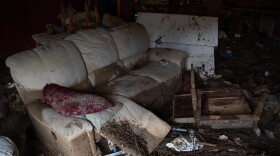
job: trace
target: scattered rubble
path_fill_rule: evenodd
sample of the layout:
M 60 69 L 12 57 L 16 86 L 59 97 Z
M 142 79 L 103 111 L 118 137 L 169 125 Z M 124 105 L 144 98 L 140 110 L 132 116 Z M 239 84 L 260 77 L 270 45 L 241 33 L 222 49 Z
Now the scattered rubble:
M 187 136 L 180 136 L 169 143 L 166 144 L 167 147 L 172 149 L 178 152 L 188 152 L 201 149 L 204 145 L 199 142 L 197 138 L 193 135 L 188 135 L 190 136 L 185 137 Z
M 125 151 L 136 156 L 144 156 L 148 155 L 147 142 L 142 138 L 133 132 L 133 131 L 128 122 L 124 121 L 120 122 L 120 123 L 114 120 L 111 122 L 106 124 L 106 126 L 101 129 L 101 133 L 113 142 L 113 143 L 124 151 Z
M 248 129 L 211 129 L 208 127 L 202 127 L 197 130 L 192 124 L 184 124 L 183 127 L 175 125 L 170 133 L 162 142 L 151 155 L 155 156 L 168 155 L 172 156 L 175 155 L 257 155 L 261 156 L 270 155 L 276 155 L 280 153 L 280 114 L 279 110 L 280 88 L 279 77 L 280 79 L 279 47 L 273 43 L 273 47 L 266 44 L 247 39 L 244 43 L 244 38 L 237 35 L 238 40 L 227 37 L 218 44 L 222 47 L 217 49 L 216 62 L 216 77 L 210 77 L 201 69 L 200 76 L 202 80 L 212 81 L 212 79 L 223 81 L 226 85 L 233 86 L 236 84 L 243 88 L 242 92 L 250 107 L 255 108 L 263 93 L 268 94 L 265 103 L 263 112 L 259 123 L 256 128 Z M 17 92 L 15 92 L 14 84 L 8 76 L 1 76 L 1 87 L 7 95 L 8 105 L 7 116 L 0 120 L 0 130 L 1 134 L 7 134 L 15 137 L 15 142 L 21 152 L 23 148 L 31 151 L 30 146 L 34 147 L 39 145 L 34 137 L 34 132 L 27 132 L 23 127 L 29 127 L 28 121 L 24 121 L 29 118 L 22 112 L 22 104 Z M 128 148 L 136 155 L 148 155 L 145 146 L 146 143 L 129 128 L 129 125 L 125 123 L 113 123 L 109 126 L 105 127 L 102 131 L 109 135 L 115 132 L 119 136 L 111 139 L 115 144 L 111 146 L 114 153 L 108 155 L 125 154 Z M 227 47 L 230 47 L 231 53 L 230 57 L 224 57 L 223 53 Z M 189 129 L 195 129 L 192 140 L 188 140 Z M 183 90 L 187 92 L 191 88 L 187 79 Z M 175 150 L 168 149 L 165 144 L 172 143 L 172 145 Z M 13 123 L 21 123 L 22 127 L 8 128 L 12 125 L 20 126 Z M 166 115 L 163 119 L 171 124 L 170 117 Z M 188 150 L 185 152 L 177 152 L 183 147 Z M 36 150 L 36 155 L 42 154 L 42 150 Z M 21 130 L 15 134 L 9 131 L 16 131 L 16 129 Z M 183 143 L 180 147 L 175 144 L 175 142 Z M 163 112 L 170 112 L 171 108 L 168 106 L 168 110 Z M 160 63 L 164 64 L 166 63 L 163 59 Z M 25 152 L 31 155 L 35 153 Z M 7 71 L 5 75 L 10 75 Z M 198 145 L 194 147 L 192 143 Z M 10 113 L 15 111 L 16 114 Z M 124 150 L 117 148 L 123 148 Z

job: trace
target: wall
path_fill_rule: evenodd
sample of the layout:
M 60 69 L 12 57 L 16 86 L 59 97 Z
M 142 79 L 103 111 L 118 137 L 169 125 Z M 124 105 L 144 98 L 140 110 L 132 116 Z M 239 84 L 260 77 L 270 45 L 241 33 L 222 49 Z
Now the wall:
M 0 41 L 0 58 L 6 57 L 18 52 L 35 47 L 35 43 L 32 38 L 31 35 L 36 33 L 40 33 L 45 31 L 45 25 L 49 23 L 60 23 L 56 16 L 60 11 L 60 0 L 2 0 L 0 7 L 1 26 L 0 33 L 1 34 Z M 64 2 L 71 2 L 74 7 L 78 9 L 83 8 L 83 2 L 75 0 L 70 1 L 70 0 Z

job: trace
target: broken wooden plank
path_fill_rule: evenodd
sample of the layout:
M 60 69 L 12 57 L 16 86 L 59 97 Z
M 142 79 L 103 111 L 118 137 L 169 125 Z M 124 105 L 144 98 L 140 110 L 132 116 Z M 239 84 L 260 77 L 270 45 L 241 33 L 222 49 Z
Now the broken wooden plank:
M 191 71 L 191 88 L 194 89 L 195 89 L 195 72 L 193 68 Z
M 254 112 L 254 115 L 259 118 L 260 118 L 261 115 L 263 110 L 267 94 L 263 94 L 261 97 L 259 102 Z M 254 121 L 253 124 L 256 128 L 257 126 L 258 121 Z
M 195 112 L 196 112 L 197 102 L 197 97 L 195 89 L 191 89 L 192 100 L 193 110 Z
M 209 126 L 213 129 L 226 129 L 235 128 L 233 129 L 242 128 L 255 128 L 254 124 L 253 126 L 253 121 L 249 120 L 208 120 L 206 121 L 202 121 L 200 122 L 200 126 Z
M 173 119 L 177 118 L 194 117 L 193 107 L 191 98 L 192 98 L 191 94 L 184 94 L 186 95 L 181 96 L 183 95 L 175 95 L 173 99 Z
M 174 98 L 178 97 L 191 96 L 191 94 L 182 94 L 178 95 L 174 95 Z
M 197 128 L 200 124 L 201 110 L 201 103 L 202 99 L 201 101 L 202 95 L 200 94 L 198 94 L 197 108 L 195 114 L 195 125 Z
M 244 114 L 246 115 L 213 115 L 205 116 L 201 116 L 201 120 L 259 120 L 259 117 L 258 117 L 254 115 Z
M 193 117 L 189 117 L 185 118 L 174 118 L 174 120 L 173 121 L 177 123 L 195 123 L 195 118 Z
M 265 95 L 261 95 L 263 96 L 261 97 L 259 102 L 255 110 L 254 115 L 258 116 L 259 118 L 261 116 L 264 106 L 267 94 L 263 94 Z
M 208 100 L 229 100 L 236 99 L 240 99 L 240 97 L 216 97 L 214 98 L 208 98 Z

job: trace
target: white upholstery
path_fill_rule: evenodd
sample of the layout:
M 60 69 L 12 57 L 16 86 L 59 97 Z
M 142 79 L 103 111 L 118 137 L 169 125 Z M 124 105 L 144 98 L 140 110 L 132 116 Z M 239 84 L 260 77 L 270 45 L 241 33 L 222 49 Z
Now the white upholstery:
M 47 105 L 41 102 L 35 102 L 28 105 L 27 106 L 28 113 L 35 128 L 39 137 L 44 145 L 49 149 L 52 154 L 57 155 L 67 155 L 71 156 L 82 155 L 98 155 L 100 152 L 96 146 L 95 141 L 99 141 L 101 138 L 98 134 L 94 132 L 93 126 L 87 120 L 71 117 L 65 117 L 59 114 L 54 110 Z
M 61 42 L 56 42 L 27 51 L 22 52 L 16 54 L 11 57 L 7 58 L 6 63 L 7 66 L 10 67 L 12 76 L 14 81 L 25 88 L 29 90 L 42 90 L 44 86 L 48 83 L 56 83 L 63 86 L 69 87 L 79 83 L 87 79 L 87 74 L 85 66 L 82 58 L 80 54 L 78 49 L 74 45 L 74 44 L 68 41 L 59 41 Z
M 111 81 L 105 85 L 96 88 L 96 92 L 100 94 L 101 95 L 119 95 L 124 96 L 142 105 L 142 106 L 146 106 L 148 107 L 155 103 L 160 103 L 160 98 L 162 93 L 160 85 L 154 80 L 146 77 L 128 75 L 124 75 L 124 76 L 118 78 Z
M 149 42 L 148 35 L 143 25 L 136 23 L 128 23 L 128 24 L 114 28 L 112 29 L 111 34 L 117 47 L 119 55 L 120 60 L 122 60 L 131 56 L 135 55 L 139 53 L 145 52 L 149 47 Z
M 65 38 L 65 40 L 69 40 L 73 42 L 77 46 L 81 53 L 85 62 L 87 69 L 89 73 L 97 69 L 99 69 L 109 65 L 118 61 L 118 53 L 115 44 L 110 35 L 109 32 L 102 28 L 98 28 L 96 29 L 91 29 L 80 31 Z
M 178 91 L 179 91 L 181 84 L 181 72 L 180 67 L 175 64 L 171 62 L 168 62 L 168 64 L 164 65 L 159 62 L 151 62 L 141 68 L 132 71 L 128 74 L 134 75 L 151 78 L 152 79 L 159 83 L 162 89 L 162 94 L 165 95 L 169 95 L 167 94 L 173 95 Z
M 148 51 L 149 57 L 149 61 L 152 62 L 158 62 L 164 59 L 177 65 L 178 66 L 182 69 L 186 68 L 185 67 L 185 58 L 187 57 L 187 53 L 183 51 L 174 49 L 166 48 L 150 48 Z
M 94 126 L 96 132 L 100 133 L 101 128 L 121 109 L 122 109 L 123 105 L 123 103 L 120 103 L 116 101 L 112 101 L 115 105 L 112 107 L 102 111 L 96 113 L 86 114 L 78 117 L 84 118 L 90 121 Z

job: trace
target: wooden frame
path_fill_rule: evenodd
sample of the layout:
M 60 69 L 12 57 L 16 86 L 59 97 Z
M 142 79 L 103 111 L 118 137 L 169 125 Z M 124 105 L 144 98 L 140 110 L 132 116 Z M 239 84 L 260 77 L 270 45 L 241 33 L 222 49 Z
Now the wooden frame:
M 177 123 L 193 123 L 197 127 L 205 126 L 209 126 L 216 129 L 227 128 L 252 128 L 257 127 L 257 123 L 260 119 L 266 98 L 266 94 L 262 95 L 258 104 L 254 112 L 251 111 L 247 102 L 241 92 L 241 89 L 231 88 L 217 88 L 205 90 L 195 89 L 195 73 L 193 69 L 191 72 L 191 94 L 175 95 L 173 99 L 173 121 Z M 191 104 L 193 109 L 193 116 L 182 117 L 182 115 L 177 115 L 178 111 L 176 101 L 179 98 L 183 98 L 184 96 L 187 100 L 190 96 L 192 100 L 186 101 L 185 105 Z M 207 103 L 207 113 L 203 113 L 205 105 L 203 101 Z M 213 111 L 209 112 L 211 106 Z M 178 106 L 182 108 L 185 106 Z M 206 95 L 206 98 L 202 97 Z

